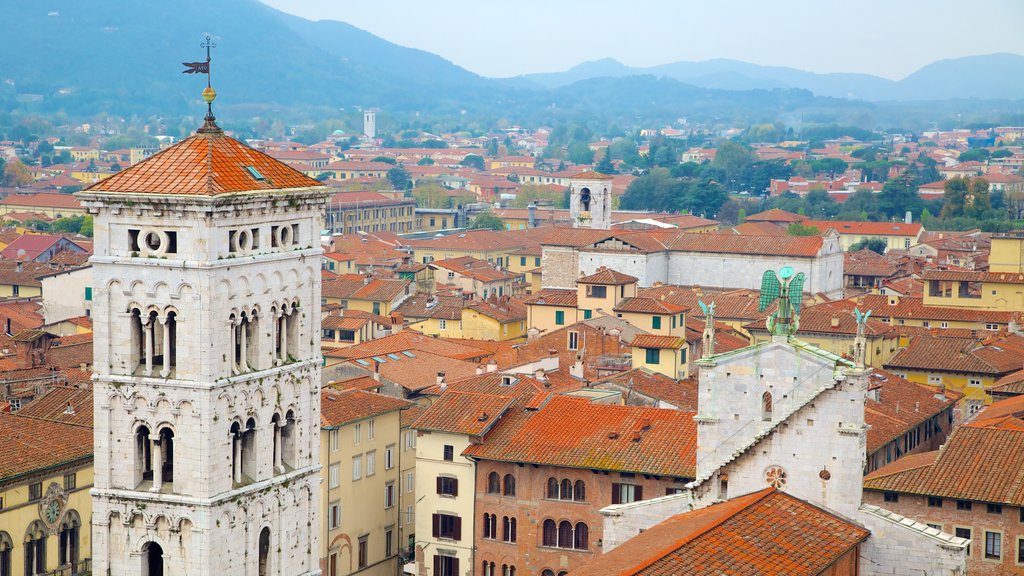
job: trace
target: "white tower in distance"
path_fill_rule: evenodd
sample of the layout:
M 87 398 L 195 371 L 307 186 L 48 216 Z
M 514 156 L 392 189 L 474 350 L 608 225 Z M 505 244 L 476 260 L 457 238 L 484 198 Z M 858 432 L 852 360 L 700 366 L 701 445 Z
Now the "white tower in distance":
M 224 575 L 287 576 L 319 574 L 320 293 L 320 217 L 326 193 L 319 183 L 223 134 L 210 113 L 195 135 L 79 193 L 79 198 L 95 220 L 95 253 L 91 260 L 95 277 L 94 323 L 95 473 L 92 522 L 94 573 L 103 575 L 186 576 Z M 203 97 L 211 103 L 215 94 L 209 86 Z
M 611 229 L 612 195 L 611 185 L 612 176 L 591 171 L 587 171 L 570 178 L 570 217 L 575 228 Z
M 363 133 L 366 138 L 373 139 L 376 137 L 376 109 L 368 109 L 364 111 Z

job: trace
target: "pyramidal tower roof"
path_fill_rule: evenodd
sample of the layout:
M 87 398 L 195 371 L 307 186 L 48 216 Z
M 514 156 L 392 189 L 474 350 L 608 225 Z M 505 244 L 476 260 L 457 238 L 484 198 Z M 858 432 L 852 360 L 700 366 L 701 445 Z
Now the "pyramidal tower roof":
M 136 194 L 206 196 L 210 197 L 245 192 L 318 187 L 322 184 L 285 164 L 228 136 L 211 121 L 192 136 L 128 168 L 85 189 L 84 192 L 98 192 Z

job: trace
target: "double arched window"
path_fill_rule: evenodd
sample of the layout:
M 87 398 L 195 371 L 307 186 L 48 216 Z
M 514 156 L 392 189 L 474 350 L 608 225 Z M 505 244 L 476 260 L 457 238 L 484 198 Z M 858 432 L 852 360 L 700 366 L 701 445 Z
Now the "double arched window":
M 542 546 L 568 549 L 587 550 L 589 546 L 589 528 L 584 522 L 574 524 L 566 520 L 557 523 L 552 519 L 546 519 L 542 527 Z
M 174 451 L 175 435 L 173 430 L 167 425 L 159 427 L 155 435 L 147 425 L 139 425 L 135 432 L 135 446 L 136 450 L 135 467 L 135 483 L 137 487 L 144 483 L 149 483 L 150 490 L 157 492 L 165 490 L 173 491 L 174 467 Z
M 139 306 L 132 306 L 128 311 L 131 317 L 130 331 L 132 346 L 131 366 L 133 371 L 141 367 L 143 376 L 153 376 L 155 367 L 159 367 L 159 376 L 167 378 L 176 364 L 177 311 L 169 306 L 160 312 L 156 308 L 144 309 Z
M 12 576 L 12 563 L 13 541 L 10 535 L 4 531 L 0 531 L 0 576 Z
M 487 476 L 486 492 L 489 494 L 500 494 L 506 496 L 516 496 L 516 482 L 515 477 L 511 474 L 506 474 L 503 478 L 496 472 L 492 471 Z

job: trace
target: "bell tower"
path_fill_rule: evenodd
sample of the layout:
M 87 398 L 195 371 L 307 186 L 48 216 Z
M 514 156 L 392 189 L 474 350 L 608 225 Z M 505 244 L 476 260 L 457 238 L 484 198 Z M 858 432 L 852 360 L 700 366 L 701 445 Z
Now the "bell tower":
M 612 195 L 611 186 L 612 176 L 591 171 L 587 171 L 569 178 L 570 186 L 570 217 L 574 228 L 610 229 L 611 225 Z
M 202 127 L 191 137 L 77 194 L 95 222 L 94 366 L 95 460 L 92 525 L 95 574 L 189 575 L 244 574 L 259 576 L 319 574 L 319 500 L 320 264 L 319 229 L 326 191 L 318 182 L 229 137 L 217 126 L 211 108 Z M 210 104 L 217 94 L 208 85 L 202 96 Z

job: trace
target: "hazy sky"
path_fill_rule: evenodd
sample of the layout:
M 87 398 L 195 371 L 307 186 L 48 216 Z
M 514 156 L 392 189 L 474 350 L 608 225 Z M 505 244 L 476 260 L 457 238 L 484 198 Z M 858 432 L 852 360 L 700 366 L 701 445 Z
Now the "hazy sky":
M 1020 0 L 620 0 L 524 0 L 496 2 L 485 0 L 392 0 L 378 3 L 361 0 L 261 0 L 275 8 L 310 19 L 342 20 L 397 44 L 430 51 L 484 76 L 508 76 L 533 72 L 560 71 L 584 61 L 610 57 L 633 66 L 648 66 L 680 60 L 731 58 L 766 65 L 783 65 L 816 72 L 863 72 L 898 79 L 937 59 L 998 52 L 1024 53 L 1024 1 Z

